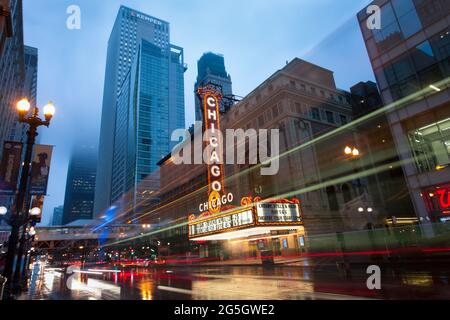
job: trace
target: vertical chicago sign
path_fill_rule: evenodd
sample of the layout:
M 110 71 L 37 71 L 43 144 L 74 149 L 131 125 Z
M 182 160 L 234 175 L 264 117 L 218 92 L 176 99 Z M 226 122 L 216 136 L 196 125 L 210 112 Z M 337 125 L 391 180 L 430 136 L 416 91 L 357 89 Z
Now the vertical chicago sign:
M 207 153 L 208 175 L 208 202 L 200 205 L 200 212 L 208 212 L 214 214 L 220 212 L 222 204 L 233 201 L 233 194 L 226 194 L 224 187 L 224 174 L 222 137 L 220 125 L 220 103 L 222 96 L 214 86 L 209 85 L 198 89 L 198 94 L 203 103 L 204 125 L 204 132 L 205 152 Z
M 194 241 L 215 240 L 221 240 L 260 234 L 269 234 L 273 230 L 278 231 L 282 230 L 289 231 L 303 225 L 300 209 L 300 202 L 296 199 L 268 199 L 264 200 L 259 197 L 252 197 L 246 196 L 242 198 L 239 207 L 232 204 L 234 197 L 233 193 L 225 191 L 223 137 L 220 125 L 220 103 L 223 96 L 212 84 L 198 89 L 197 93 L 202 102 L 204 123 L 204 133 L 203 137 L 204 149 L 203 158 L 207 164 L 208 172 L 208 199 L 199 204 L 198 216 L 190 213 L 188 223 L 189 239 Z

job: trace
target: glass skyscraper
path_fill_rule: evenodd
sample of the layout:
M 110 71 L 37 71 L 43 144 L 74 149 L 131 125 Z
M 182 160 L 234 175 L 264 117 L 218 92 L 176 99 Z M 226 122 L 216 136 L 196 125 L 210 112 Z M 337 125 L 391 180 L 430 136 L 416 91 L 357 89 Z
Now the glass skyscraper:
M 73 151 L 69 165 L 66 185 L 64 207 L 63 224 L 67 224 L 76 220 L 87 219 L 93 219 L 93 211 L 95 187 L 97 162 L 97 156 L 94 148 L 89 146 L 80 146 Z
M 198 73 L 197 80 L 195 86 L 195 93 L 198 88 L 209 83 L 217 85 L 220 87 L 224 96 L 232 96 L 232 83 L 230 75 L 227 72 L 225 66 L 225 61 L 223 56 L 219 54 L 208 52 L 209 53 L 204 53 L 198 61 L 197 68 L 198 66 Z M 203 117 L 201 106 L 201 103 L 196 95 L 195 102 L 195 109 L 196 121 L 202 121 Z M 225 111 L 224 100 L 221 103 L 221 111 Z
M 18 100 L 22 98 L 25 68 L 24 63 L 24 49 L 23 26 L 22 0 L 5 0 L 0 2 L 2 11 L 0 15 L 0 147 L 0 158 L 3 150 L 3 142 L 10 139 L 17 115 L 15 107 Z
M 157 168 L 157 162 L 171 150 L 170 136 L 173 130 L 185 127 L 184 100 L 184 74 L 186 70 L 182 48 L 170 44 L 170 34 L 169 23 L 123 6 L 119 11 L 109 42 L 106 72 L 99 153 L 99 158 L 95 204 L 95 213 L 99 214 L 126 193 L 136 199 L 136 195 L 143 192 L 137 186 L 143 187 L 142 180 Z
M 27 98 L 32 106 L 37 106 L 37 88 L 38 66 L 38 49 L 33 47 L 28 46 L 24 46 L 24 63 L 25 69 L 23 85 L 23 92 L 22 96 Z M 24 124 L 19 122 L 15 122 L 12 127 L 10 136 L 10 140 L 17 141 L 26 141 L 26 134 L 28 126 Z M 40 134 L 36 139 L 36 143 L 39 143 Z M 41 131 L 39 127 L 38 132 Z

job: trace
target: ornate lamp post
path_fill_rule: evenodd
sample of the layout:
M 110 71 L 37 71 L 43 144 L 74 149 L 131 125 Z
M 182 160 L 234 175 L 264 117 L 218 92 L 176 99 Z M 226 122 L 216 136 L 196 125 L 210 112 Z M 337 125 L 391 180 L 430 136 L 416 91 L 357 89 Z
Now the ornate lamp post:
M 359 149 L 356 147 L 354 147 L 346 146 L 344 150 L 344 155 L 350 160 L 354 160 L 359 159 L 361 154 Z M 357 180 L 357 184 L 359 196 L 360 195 L 362 194 L 362 186 L 360 178 L 358 176 Z M 355 165 L 353 163 L 353 170 L 357 175 L 358 171 Z
M 43 108 L 45 120 L 39 119 L 39 109 L 35 106 L 30 116 L 26 116 L 30 110 L 30 104 L 27 99 L 22 99 L 17 104 L 17 109 L 19 116 L 19 122 L 24 123 L 29 125 L 24 162 L 23 164 L 17 197 L 15 204 L 15 210 L 8 219 L 8 223 L 11 227 L 11 233 L 9 237 L 7 254 L 3 274 L 7 279 L 9 284 L 8 289 L 12 288 L 13 269 L 17 246 L 21 227 L 25 227 L 29 220 L 29 214 L 28 209 L 25 204 L 27 196 L 28 183 L 32 158 L 32 153 L 38 127 L 43 126 L 48 127 L 55 112 L 55 108 L 52 102 L 49 103 Z

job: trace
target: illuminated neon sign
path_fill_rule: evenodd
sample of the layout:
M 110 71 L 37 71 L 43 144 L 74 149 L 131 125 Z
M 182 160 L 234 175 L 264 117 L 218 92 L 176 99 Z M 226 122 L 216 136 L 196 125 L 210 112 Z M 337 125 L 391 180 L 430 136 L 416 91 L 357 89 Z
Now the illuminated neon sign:
M 436 192 L 437 195 L 439 199 L 439 203 L 442 209 L 450 209 L 450 188 L 446 188 L 444 189 L 438 189 Z
M 427 208 L 430 213 L 449 215 L 450 213 L 450 185 L 443 185 L 432 188 L 423 191 L 421 194 L 424 199 Z
M 222 205 L 233 201 L 233 194 L 226 194 L 224 187 L 224 172 L 222 154 L 222 144 L 220 132 L 220 113 L 219 108 L 222 95 L 212 86 L 209 85 L 198 89 L 198 94 L 203 102 L 203 111 L 204 117 L 206 152 L 208 152 L 208 205 L 201 204 L 199 208 L 201 212 L 208 210 L 211 215 L 220 212 Z

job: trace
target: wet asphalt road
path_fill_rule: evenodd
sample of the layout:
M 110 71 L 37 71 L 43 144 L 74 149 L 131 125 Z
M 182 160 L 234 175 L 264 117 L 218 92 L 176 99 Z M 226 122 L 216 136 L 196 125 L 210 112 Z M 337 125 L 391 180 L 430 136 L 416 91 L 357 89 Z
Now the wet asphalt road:
M 449 273 L 448 268 L 435 267 L 430 272 L 428 267 L 408 268 L 382 268 L 381 290 L 368 290 L 366 283 L 368 276 L 365 272 L 366 266 L 352 267 L 350 275 L 345 275 L 335 267 L 329 266 L 319 268 L 277 267 L 268 268 L 255 266 L 232 267 L 228 266 L 200 267 L 128 268 L 116 270 L 112 267 L 90 268 L 76 268 L 67 272 L 37 263 L 33 268 L 29 281 L 29 289 L 18 299 L 49 300 L 202 300 L 266 300 L 270 299 L 293 300 L 311 299 L 316 300 L 331 299 L 335 300 L 364 299 L 450 299 Z

